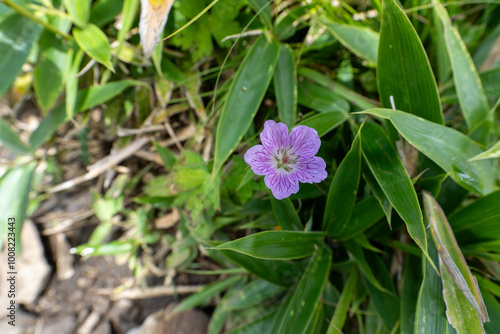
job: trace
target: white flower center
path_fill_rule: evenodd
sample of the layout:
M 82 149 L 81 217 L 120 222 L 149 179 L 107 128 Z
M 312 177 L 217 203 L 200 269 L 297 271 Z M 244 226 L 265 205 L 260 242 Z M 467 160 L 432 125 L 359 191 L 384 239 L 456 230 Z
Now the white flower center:
M 300 157 L 301 156 L 296 155 L 293 151 L 291 153 L 290 149 L 278 149 L 273 155 L 274 163 L 274 167 L 278 170 L 283 170 L 287 172 L 292 172 L 297 163 L 297 162 Z

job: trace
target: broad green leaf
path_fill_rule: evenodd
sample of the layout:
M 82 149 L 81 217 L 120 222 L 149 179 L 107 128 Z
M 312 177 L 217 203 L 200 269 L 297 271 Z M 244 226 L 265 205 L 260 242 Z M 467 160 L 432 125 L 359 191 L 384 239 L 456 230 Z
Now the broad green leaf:
M 298 74 L 303 76 L 337 94 L 350 102 L 354 105 L 362 109 L 368 109 L 377 108 L 377 101 L 372 100 L 366 97 L 361 95 L 339 83 L 333 80 L 327 76 L 312 69 L 304 67 L 300 67 L 298 70 Z
M 91 108 L 97 105 L 105 102 L 117 96 L 125 89 L 131 86 L 142 84 L 141 82 L 133 80 L 123 80 L 91 87 L 85 90 L 80 91 L 77 97 L 77 111 L 80 112 Z M 37 129 L 32 134 L 29 140 L 30 146 L 33 149 L 41 145 L 47 141 L 62 123 L 68 120 L 66 113 L 65 102 L 52 110 L 42 121 Z
M 88 24 L 84 29 L 76 27 L 73 30 L 73 35 L 76 41 L 81 48 L 89 56 L 109 69 L 109 70 L 114 71 L 113 66 L 111 62 L 111 50 L 109 42 L 106 36 L 102 30 L 93 24 Z
M 331 184 L 327 198 L 325 208 L 323 219 L 323 230 L 327 232 L 331 238 L 336 238 L 344 232 L 349 222 L 354 206 L 356 200 L 360 177 L 361 169 L 361 135 L 358 133 L 353 142 L 350 150 L 342 161 L 336 172 Z
M 13 13 L 2 17 L 0 21 L 0 74 L 0 97 L 8 89 L 20 71 L 28 56 L 40 28 L 36 23 L 25 17 L 19 14 Z
M 280 46 L 279 57 L 276 66 L 273 79 L 279 118 L 289 129 L 292 128 L 295 123 L 297 104 L 297 76 L 295 62 L 291 48 L 286 44 L 281 44 Z
M 334 111 L 348 113 L 350 108 L 349 103 L 335 92 L 331 90 L 315 84 L 307 80 L 299 81 L 298 90 L 298 103 L 311 109 L 320 112 L 330 112 Z
M 10 151 L 15 154 L 29 154 L 33 153 L 29 147 L 22 141 L 17 133 L 0 117 L 0 143 L 6 148 Z
M 356 236 L 364 231 L 370 227 L 378 221 L 383 218 L 384 212 L 376 198 L 371 196 L 359 202 L 354 206 L 352 214 L 349 222 L 344 230 L 337 238 L 339 240 L 346 240 Z
M 483 151 L 470 139 L 461 133 L 453 129 L 437 124 L 428 121 L 404 112 L 385 109 L 371 109 L 363 112 L 384 118 L 389 119 L 403 137 L 422 153 L 432 160 L 444 170 L 448 173 L 450 173 L 452 178 L 463 187 L 469 190 L 482 194 L 487 194 L 493 191 L 494 187 L 495 173 L 495 167 L 492 160 L 469 162 L 467 161 Z
M 300 280 L 295 287 L 289 290 L 289 294 L 276 315 L 271 333 L 281 334 L 292 333 L 305 333 L 315 314 L 315 307 L 317 304 L 329 275 L 332 255 L 331 251 L 323 242 L 319 242 L 317 247 L 304 271 Z
M 427 243 L 422 213 L 418 201 L 416 193 L 410 178 L 397 153 L 382 128 L 373 123 L 366 122 L 361 130 L 362 150 L 364 157 L 377 181 L 394 208 L 406 224 L 408 231 L 410 235 L 421 249 L 426 253 Z
M 113 21 L 117 15 L 121 12 L 123 5 L 123 0 L 98 0 L 93 3 L 90 13 L 90 22 L 100 27 L 101 27 Z
M 380 34 L 366 27 L 357 26 L 352 24 L 344 24 L 324 21 L 324 23 L 328 30 L 330 32 L 348 49 L 356 55 L 369 61 L 375 64 L 377 63 L 377 55 L 379 44 Z
M 49 31 L 45 31 L 39 41 L 40 51 L 40 57 L 39 62 L 34 71 L 34 76 L 33 85 L 41 108 L 45 113 L 54 106 L 63 90 L 71 54 L 65 47 L 60 38 Z
M 500 189 L 473 202 L 469 205 L 457 211 L 449 216 L 449 220 L 458 241 L 463 245 L 473 244 L 488 241 L 496 241 L 500 239 Z
M 283 287 L 276 285 L 264 280 L 260 279 L 255 279 L 246 285 L 238 289 L 238 291 L 233 295 L 226 299 L 222 303 L 223 307 L 229 310 L 235 310 L 248 308 L 261 303 L 283 291 Z
M 499 141 L 489 149 L 486 151 L 477 155 L 470 159 L 469 160 L 469 161 L 473 161 L 487 159 L 493 159 L 500 158 L 500 141 Z
M 373 195 L 378 201 L 386 217 L 389 227 L 391 227 L 392 219 L 392 206 L 390 202 L 377 181 L 373 174 L 370 170 L 366 162 L 362 163 L 362 174 L 370 190 Z
M 493 120 L 489 113 L 489 108 L 480 78 L 465 45 L 456 28 L 452 26 L 451 21 L 445 8 L 438 1 L 433 1 L 435 9 L 443 25 L 445 42 L 447 49 L 450 61 L 455 85 L 463 114 L 470 130 L 474 129 L 479 125 L 485 129 L 479 139 L 481 143 L 488 144 L 489 134 L 493 125 Z M 484 123 L 481 122 L 486 119 L 489 120 Z
M 403 274 L 401 296 L 401 334 L 414 334 L 415 323 L 416 305 L 415 301 L 418 300 L 419 290 L 422 283 L 422 258 L 411 255 L 407 255 Z
M 0 225 L 0 247 L 2 250 L 9 232 L 8 218 L 15 218 L 14 228 L 16 247 L 16 252 L 21 253 L 20 242 L 21 230 L 24 222 L 29 201 L 29 196 L 32 186 L 32 181 L 36 165 L 35 163 L 31 163 L 10 169 L 0 180 L 0 218 L 2 222 Z
M 230 250 L 261 259 L 269 259 L 278 260 L 297 259 L 309 256 L 315 251 L 317 242 L 324 238 L 325 234 L 317 232 L 278 231 L 266 231 L 257 233 L 222 244 L 214 248 L 217 250 Z
M 81 28 L 85 28 L 87 25 L 89 19 L 90 11 L 91 0 L 64 0 L 63 2 L 66 9 L 71 19 L 75 24 Z
M 342 328 L 344 325 L 348 310 L 352 300 L 355 298 L 355 292 L 358 279 L 358 274 L 353 265 L 351 272 L 350 270 L 348 281 L 346 282 L 336 306 L 335 311 L 328 328 L 327 334 L 334 334 L 341 333 Z
M 497 334 L 500 330 L 500 304 L 496 298 L 486 290 L 484 290 L 481 285 L 481 290 L 484 298 L 485 304 L 488 310 L 491 315 L 491 321 L 483 325 L 487 334 Z
M 259 17 L 262 21 L 268 28 L 272 28 L 271 17 L 271 9 L 270 2 L 266 0 L 248 0 L 248 2 L 252 8 L 258 15 Z
M 242 278 L 239 276 L 233 276 L 226 279 L 208 285 L 198 292 L 189 296 L 176 306 L 172 311 L 174 313 L 179 313 L 193 308 L 203 303 L 208 302 L 211 298 L 225 290 Z
M 448 333 L 448 321 L 446 315 L 446 309 L 443 297 L 443 289 L 441 279 L 426 258 L 422 256 L 422 267 L 423 279 L 417 301 L 415 320 L 415 333 L 423 334 Z M 428 253 L 433 262 L 438 262 L 438 256 L 437 251 L 433 243 L 429 241 L 428 246 Z
M 270 282 L 281 286 L 288 287 L 297 280 L 297 276 L 302 269 L 301 262 L 295 262 L 276 260 L 264 260 L 249 256 L 238 252 L 226 250 L 219 250 L 223 255 L 231 261 L 244 268 L 253 274 Z
M 274 196 L 270 196 L 270 199 L 275 217 L 279 224 L 282 230 L 299 231 L 303 231 L 304 229 L 303 225 L 291 200 L 287 198 L 281 200 L 277 200 Z
M 132 241 L 128 240 L 114 240 L 108 243 L 96 245 L 84 244 L 77 247 L 71 249 L 70 252 L 73 254 L 78 254 L 82 256 L 104 256 L 109 255 L 130 254 L 133 250 L 135 246 Z
M 444 122 L 438 91 L 434 76 L 423 46 L 415 30 L 408 19 L 395 0 L 384 0 L 383 5 L 382 19 L 377 68 L 377 78 L 380 96 L 383 107 L 391 108 L 390 96 L 393 96 L 396 108 L 421 117 L 436 123 L 443 124 Z
M 482 322 L 489 321 L 487 311 L 476 280 L 471 273 L 445 216 L 441 209 L 433 197 L 428 192 L 423 192 L 425 208 L 429 219 L 433 239 L 437 249 L 440 261 L 440 270 L 442 277 L 444 292 L 444 297 L 446 302 L 448 319 L 456 330 L 458 334 L 467 333 L 483 333 Z
M 386 326 L 389 331 L 394 333 L 400 319 L 400 303 L 389 272 L 379 255 L 375 255 L 374 253 L 367 253 L 367 260 L 371 265 L 375 276 L 377 280 L 382 285 L 383 290 L 376 288 L 369 280 L 366 284 L 370 297 L 372 298 L 377 310 Z
M 272 328 L 274 319 L 276 315 L 276 310 L 256 320 L 227 332 L 227 334 L 245 334 L 266 333 L 271 333 Z
M 279 55 L 279 44 L 274 41 L 269 41 L 262 35 L 252 46 L 238 70 L 234 78 L 219 120 L 217 131 L 215 147 L 213 174 L 216 175 L 224 162 L 234 150 L 250 126 L 263 98 L 274 72 L 274 68 Z
M 165 147 L 161 146 L 158 142 L 154 141 L 153 142 L 153 143 L 157 152 L 161 159 L 167 171 L 171 171 L 177 159 L 175 155 L 172 151 Z
M 342 111 L 330 111 L 332 112 L 320 113 L 315 115 L 307 118 L 299 123 L 298 125 L 304 125 L 310 127 L 314 129 L 318 132 L 318 136 L 321 137 L 336 128 L 343 123 L 348 119 L 349 119 L 349 115 Z

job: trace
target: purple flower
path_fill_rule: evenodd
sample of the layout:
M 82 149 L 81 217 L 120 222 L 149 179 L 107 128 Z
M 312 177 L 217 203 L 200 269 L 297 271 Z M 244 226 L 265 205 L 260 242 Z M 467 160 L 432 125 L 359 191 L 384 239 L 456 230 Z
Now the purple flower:
M 297 126 L 289 133 L 286 125 L 282 123 L 277 123 L 271 120 L 267 120 L 264 125 L 264 129 L 260 135 L 262 145 L 256 145 L 249 149 L 245 154 L 244 159 L 251 167 L 254 172 L 259 175 L 265 175 L 264 181 L 266 185 L 272 192 L 275 198 L 280 200 L 298 192 L 299 188 L 299 182 L 306 183 L 320 182 L 326 178 L 327 174 L 325 170 L 326 165 L 323 159 L 315 156 L 321 144 L 317 131 L 309 127 L 301 125 Z

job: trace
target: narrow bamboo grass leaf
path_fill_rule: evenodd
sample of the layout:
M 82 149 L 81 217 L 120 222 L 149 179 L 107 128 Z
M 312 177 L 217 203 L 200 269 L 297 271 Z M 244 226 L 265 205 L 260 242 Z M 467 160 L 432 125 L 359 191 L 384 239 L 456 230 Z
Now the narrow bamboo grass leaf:
M 291 48 L 286 44 L 281 44 L 280 47 L 279 55 L 273 79 L 279 118 L 288 128 L 292 128 L 295 123 L 297 104 L 297 73 L 293 54 Z
M 367 260 L 364 252 L 361 246 L 357 243 L 353 241 L 348 241 L 343 243 L 350 254 L 355 260 L 355 262 L 359 268 L 361 272 L 366 278 L 374 287 L 382 292 L 390 294 L 390 292 L 384 288 L 381 284 L 377 279 L 370 266 Z
M 270 282 L 281 286 L 288 287 L 296 281 L 298 277 L 297 276 L 301 271 L 303 269 L 300 261 L 298 262 L 294 261 L 268 260 L 259 259 L 242 253 L 228 250 L 217 250 L 231 261 L 247 270 L 251 273 Z
M 179 313 L 193 308 L 203 303 L 207 302 L 216 295 L 222 292 L 227 289 L 242 278 L 239 276 L 233 276 L 224 280 L 216 282 L 206 286 L 201 290 L 195 294 L 191 295 L 185 299 L 175 307 L 172 311 L 174 313 Z
M 484 327 L 487 334 L 494 334 L 500 332 L 500 304 L 496 298 L 481 286 L 480 285 L 484 300 L 487 308 L 491 316 L 491 321 L 488 323 L 484 323 Z
M 222 244 L 214 248 L 217 250 L 230 250 L 261 259 L 268 259 L 279 260 L 296 259 L 309 256 L 315 251 L 317 242 L 324 238 L 325 234 L 317 232 L 276 231 L 266 231 L 257 233 Z
M 316 111 L 325 113 L 327 112 L 338 111 L 348 113 L 350 109 L 349 103 L 343 98 L 331 90 L 315 84 L 307 80 L 304 80 L 298 83 L 298 103 Z
M 361 168 L 361 137 L 359 131 L 353 142 L 350 150 L 342 161 L 336 172 L 331 184 L 327 198 L 326 203 L 323 221 L 323 230 L 327 232 L 329 236 L 335 239 L 344 232 L 350 219 L 356 199 L 359 184 Z
M 340 298 L 335 309 L 335 311 L 328 328 L 327 334 L 333 334 L 342 333 L 342 327 L 344 326 L 345 320 L 347 316 L 347 311 L 349 310 L 349 306 L 354 298 L 358 279 L 358 274 L 354 266 L 353 266 L 349 274 L 348 279 L 340 296 Z
M 254 279 L 249 283 L 242 287 L 238 288 L 237 292 L 233 295 L 224 300 L 221 304 L 226 310 L 236 310 L 248 308 L 257 305 L 274 296 L 280 293 L 284 290 L 282 287 L 261 279 Z
M 429 334 L 441 333 L 448 334 L 448 321 L 446 315 L 446 307 L 444 302 L 442 281 L 429 262 L 425 257 L 422 257 L 422 269 L 423 279 L 418 296 L 416 309 L 414 333 Z M 433 242 L 428 242 L 428 253 L 433 262 L 438 262 L 438 254 Z
M 312 69 L 304 67 L 299 67 L 298 74 L 305 77 L 337 94 L 347 100 L 354 105 L 355 105 L 362 109 L 368 109 L 377 108 L 380 104 L 376 101 L 370 99 L 364 96 L 359 94 L 343 85 L 333 80 L 327 76 Z
M 274 319 L 276 315 L 277 311 L 274 311 L 258 319 L 244 325 L 236 328 L 226 333 L 229 334 L 245 334 L 266 333 L 271 333 L 272 328 Z
M 449 216 L 449 221 L 457 239 L 461 245 L 478 244 L 490 241 L 496 241 L 500 239 L 500 190 L 490 194 L 475 201 L 469 205 L 455 212 Z
M 482 152 L 481 148 L 465 135 L 453 129 L 437 124 L 428 121 L 404 112 L 387 109 L 373 109 L 362 112 L 389 119 L 403 137 L 421 152 L 431 159 L 445 171 L 450 174 L 453 179 L 464 188 L 477 193 L 485 195 L 493 191 L 494 187 L 495 174 L 496 168 L 493 162 L 488 160 L 480 161 L 468 162 L 469 159 Z
M 350 220 L 343 232 L 338 235 L 337 240 L 346 240 L 356 236 L 364 231 L 370 227 L 378 221 L 383 218 L 384 212 L 375 197 L 371 196 L 355 204 Z
M 419 116 L 436 123 L 445 124 L 441 108 L 438 90 L 430 64 L 422 44 L 415 30 L 408 19 L 395 0 L 384 0 L 383 7 L 377 69 L 377 79 L 382 105 L 387 108 L 391 108 L 390 96 L 394 97 L 396 107 L 400 110 Z
M 397 153 L 382 128 L 373 123 L 365 123 L 361 131 L 362 145 L 362 150 L 364 157 L 377 181 L 392 205 L 406 224 L 409 234 L 426 255 L 427 243 L 422 213 L 418 201 L 416 193 L 410 178 Z
M 438 252 L 440 263 L 440 269 L 442 277 L 448 318 L 450 322 L 459 334 L 464 333 L 483 333 L 482 322 L 490 321 L 476 279 L 471 273 L 445 216 L 439 205 L 429 193 L 423 192 L 424 201 L 426 212 L 429 218 L 433 239 Z
M 107 243 L 94 245 L 86 244 L 80 245 L 77 247 L 71 249 L 70 252 L 73 254 L 78 254 L 82 256 L 100 256 L 111 255 L 126 254 L 131 252 L 134 248 L 133 242 L 129 240 L 114 240 Z
M 7 233 L 14 233 L 16 248 L 16 253 L 21 253 L 20 242 L 21 231 L 24 221 L 29 201 L 29 194 L 32 188 L 32 181 L 36 165 L 34 162 L 29 164 L 18 166 L 7 171 L 0 180 L 0 218 L 3 222 L 0 226 L 0 248 L 2 249 L 7 236 L 12 237 L 13 235 Z M 13 225 L 9 225 L 9 218 L 14 218 L 15 221 Z M 15 227 L 13 231 L 7 229 L 12 226 Z
M 377 181 L 373 174 L 370 170 L 366 162 L 362 162 L 362 174 L 370 190 L 373 195 L 378 201 L 386 217 L 389 227 L 391 227 L 392 215 L 392 206 L 390 202 L 380 186 Z
M 40 28 L 36 23 L 25 17 L 18 14 L 15 13 L 3 16 L 0 22 L 0 52 L 1 56 L 0 61 L 0 97 L 8 89 L 20 71 L 27 58 L 30 51 L 33 45 Z
M 228 93 L 226 102 L 222 111 L 218 125 L 215 147 L 213 174 L 216 175 L 224 162 L 234 150 L 250 126 L 253 119 L 261 103 L 274 72 L 274 68 L 279 55 L 279 44 L 274 41 L 268 41 L 265 36 L 260 36 L 249 51 L 237 72 Z
M 111 50 L 110 45 L 108 39 L 102 30 L 93 24 L 89 24 L 83 29 L 76 27 L 73 30 L 73 35 L 75 39 L 78 44 L 85 52 L 88 55 L 95 60 L 103 65 L 110 70 L 114 72 L 113 66 L 111 62 Z
M 75 52 L 72 50 L 69 52 L 71 61 L 69 69 L 67 73 L 67 77 L 65 85 L 66 92 L 65 99 L 65 104 L 66 115 L 69 119 L 74 116 L 76 112 L 76 108 L 78 96 L 78 79 L 77 74 L 79 70 L 84 53 L 83 50 L 80 49 Z
M 407 255 L 403 274 L 401 296 L 401 334 L 414 334 L 415 324 L 416 305 L 415 301 L 418 300 L 419 292 L 421 286 L 423 282 L 422 278 L 422 262 L 421 258 L 413 255 Z
M 86 27 L 89 20 L 90 12 L 91 0 L 80 0 L 76 1 L 72 0 L 64 0 L 63 2 L 66 9 L 71 19 L 78 27 L 82 28 Z
M 294 288 L 289 290 L 289 294 L 286 300 L 282 305 L 275 317 L 272 331 L 270 333 L 282 334 L 289 333 L 305 333 L 315 314 L 315 309 L 322 292 L 330 271 L 331 260 L 332 254 L 329 248 L 323 242 L 319 242 L 302 275 L 300 280 Z
M 253 9 L 258 15 L 259 17 L 262 21 L 268 28 L 272 28 L 271 11 L 271 7 L 270 5 L 271 1 L 265 0 L 249 0 L 248 2 Z
M 4 120 L 0 118 L 0 143 L 6 148 L 13 153 L 21 155 L 25 154 L 29 154 L 33 153 L 29 147 L 21 140 L 19 136 Z
M 489 149 L 486 151 L 477 155 L 467 161 L 472 161 L 488 159 L 493 159 L 500 158 L 500 141 L 499 141 Z
M 396 293 L 392 279 L 386 266 L 379 256 L 372 253 L 367 253 L 367 260 L 372 266 L 373 272 L 378 282 L 383 286 L 384 291 L 381 290 L 372 285 L 370 281 L 366 282 L 368 292 L 375 305 L 378 312 L 388 330 L 394 334 L 398 326 L 400 319 L 400 303 Z
M 318 132 L 318 136 L 321 137 L 333 130 L 343 123 L 348 119 L 349 119 L 349 115 L 341 111 L 331 111 L 333 112 L 322 113 L 312 116 L 302 121 L 297 125 L 304 125 L 310 127 L 314 129 Z
M 105 102 L 117 96 L 125 89 L 132 86 L 144 84 L 142 82 L 134 80 L 124 80 L 120 81 L 112 82 L 97 86 L 92 86 L 85 90 L 80 91 L 77 96 L 77 112 L 83 111 Z M 33 149 L 46 142 L 53 134 L 61 124 L 68 120 L 65 103 L 64 102 L 49 112 L 49 113 L 42 121 L 36 130 L 31 135 L 29 140 L 30 146 Z
M 291 200 L 287 198 L 281 200 L 277 200 L 274 196 L 270 196 L 272 206 L 275 217 L 279 224 L 282 230 L 299 231 L 303 231 L 304 227 Z
M 34 72 L 33 86 L 37 96 L 39 104 L 44 113 L 51 109 L 57 101 L 62 92 L 67 75 L 69 63 L 71 58 L 71 54 L 66 48 L 60 39 L 54 34 L 48 31 L 44 31 L 39 41 L 40 51 L 40 55 L 39 62 Z
M 451 65 L 454 81 L 458 96 L 461 108 L 470 131 L 475 128 L 485 119 L 490 120 L 482 125 L 483 129 L 481 137 L 477 138 L 481 143 L 488 144 L 489 135 L 493 124 L 493 118 L 489 114 L 489 108 L 480 78 L 465 45 L 456 28 L 453 27 L 451 21 L 445 8 L 438 1 L 433 1 L 434 7 L 443 25 L 445 41 Z
M 379 44 L 380 34 L 368 28 L 354 25 L 343 24 L 325 21 L 322 23 L 327 27 L 328 31 L 334 35 L 343 45 L 357 56 L 375 64 L 377 63 L 377 55 Z

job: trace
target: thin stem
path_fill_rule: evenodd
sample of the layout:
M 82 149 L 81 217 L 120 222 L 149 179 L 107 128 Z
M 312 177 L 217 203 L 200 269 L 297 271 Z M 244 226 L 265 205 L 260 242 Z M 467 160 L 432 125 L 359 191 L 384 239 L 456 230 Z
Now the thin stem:
M 62 32 L 56 28 L 40 19 L 37 17 L 32 13 L 26 9 L 10 0 L 0 0 L 0 3 L 3 3 L 11 8 L 18 13 L 43 26 L 43 27 L 52 32 L 60 35 L 64 38 L 68 40 L 73 40 L 72 36 L 69 35 Z

